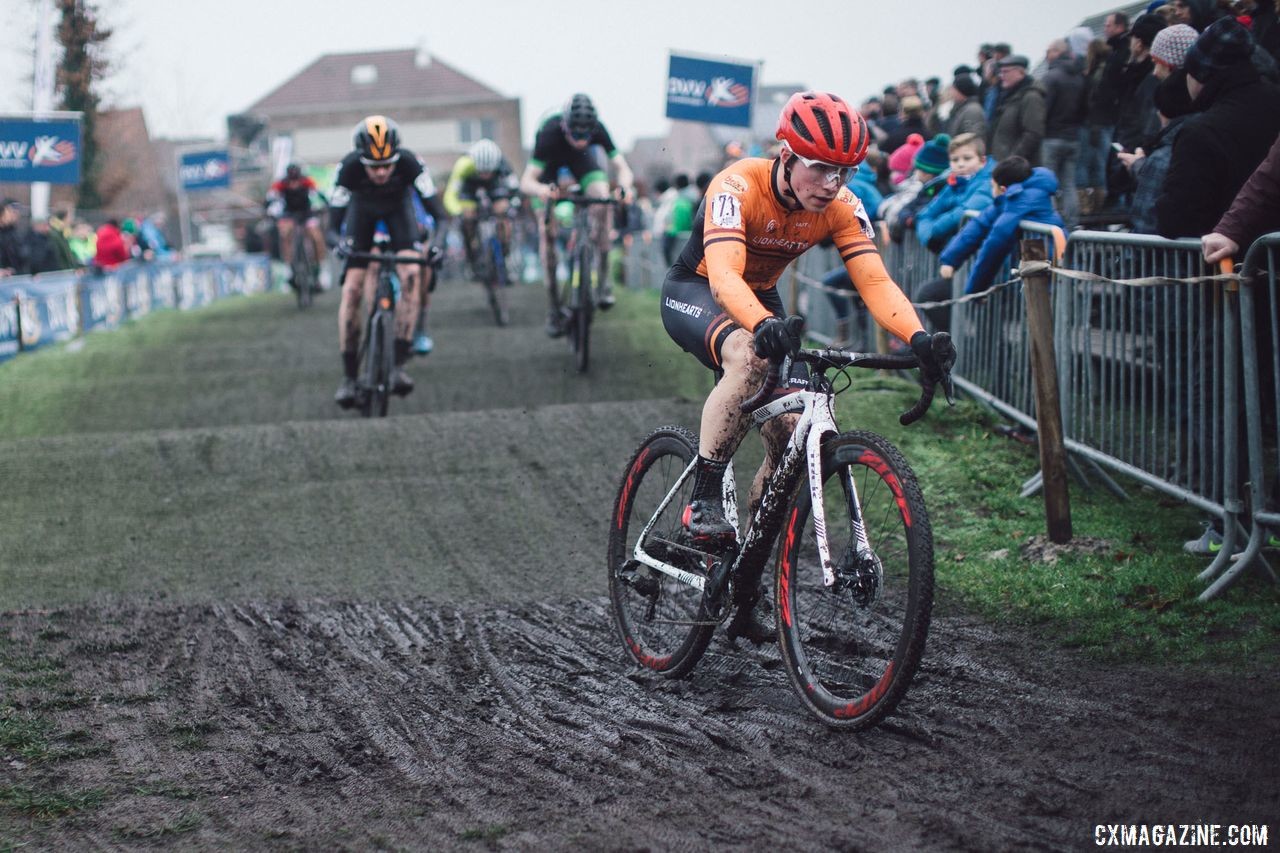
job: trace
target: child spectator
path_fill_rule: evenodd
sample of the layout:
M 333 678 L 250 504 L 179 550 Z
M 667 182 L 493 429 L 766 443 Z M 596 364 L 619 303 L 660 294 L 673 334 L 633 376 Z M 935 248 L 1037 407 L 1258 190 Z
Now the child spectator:
M 919 134 L 911 134 L 902 145 L 892 150 L 888 161 L 891 185 L 900 186 L 909 176 L 914 167 L 915 156 L 924 145 L 924 137 Z
M 940 277 L 924 284 L 916 296 L 918 302 L 942 301 L 951 298 L 951 280 L 957 267 L 977 251 L 977 256 L 963 291 L 967 294 L 985 291 L 995 282 L 995 278 L 1014 245 L 1020 221 L 1025 220 L 1064 227 L 1064 222 L 1053 207 L 1053 197 L 1058 188 L 1057 177 L 1044 167 L 1032 168 L 1025 158 L 1014 155 L 1000 162 L 992 172 L 994 202 L 976 219 L 970 221 L 946 246 L 940 256 Z M 950 331 L 950 306 L 926 310 L 926 315 L 938 331 Z
M 975 134 L 967 133 L 953 138 L 948 147 L 950 169 L 943 188 L 916 217 L 916 231 L 919 242 L 927 246 L 933 252 L 939 252 L 958 231 L 966 211 L 982 211 L 992 203 L 991 174 L 994 164 L 987 159 L 984 140 Z
M 944 135 L 939 135 L 917 152 L 910 175 L 899 187 L 895 193 L 884 200 L 878 213 L 880 219 L 889 225 L 891 238 L 896 242 L 901 242 L 904 236 L 903 228 L 914 227 L 914 214 L 941 190 L 943 183 L 939 177 L 948 167 L 946 148 L 950 139 Z
M 99 227 L 96 236 L 96 246 L 93 264 L 103 269 L 111 269 L 131 259 L 131 253 L 120 224 L 115 219 L 111 219 Z

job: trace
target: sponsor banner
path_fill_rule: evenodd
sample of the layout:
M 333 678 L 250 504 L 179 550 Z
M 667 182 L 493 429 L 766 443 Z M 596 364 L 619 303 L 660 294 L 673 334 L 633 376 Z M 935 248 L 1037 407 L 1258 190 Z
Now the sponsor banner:
M 230 187 L 231 171 L 229 152 L 225 149 L 211 149 L 200 151 L 186 152 L 181 155 L 179 162 L 179 183 L 183 190 L 188 192 Z
M 35 278 L 25 276 L 6 279 L 0 286 L 0 362 L 18 353 L 20 328 L 22 350 L 34 349 L 84 332 L 115 328 L 127 319 L 136 318 L 164 308 L 195 309 L 231 295 L 260 293 L 267 289 L 269 281 L 269 260 L 263 255 L 246 255 L 234 259 L 167 262 L 131 263 L 102 274 L 47 273 Z
M 668 64 L 666 117 L 675 119 L 744 127 L 750 127 L 754 92 L 756 69 L 754 65 L 732 63 L 679 55 L 672 53 Z
M 0 117 L 0 182 L 25 183 L 78 184 L 80 180 L 81 148 L 81 126 L 78 118 L 56 118 L 36 120 L 32 118 L 12 117 Z

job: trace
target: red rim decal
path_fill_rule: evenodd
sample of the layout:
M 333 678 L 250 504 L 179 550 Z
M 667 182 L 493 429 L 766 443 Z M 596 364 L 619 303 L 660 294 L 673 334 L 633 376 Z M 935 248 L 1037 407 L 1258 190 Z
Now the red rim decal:
M 792 561 L 792 555 L 796 536 L 797 520 L 799 512 L 798 508 L 793 508 L 787 527 L 787 531 L 782 554 L 782 562 L 780 573 L 779 605 L 781 618 L 786 625 L 792 626 L 792 619 L 789 597 L 789 590 Z
M 865 449 L 858 460 L 878 473 L 891 490 L 902 514 L 905 524 L 909 529 L 912 525 L 911 514 L 900 482 L 885 460 L 870 449 Z
M 874 687 L 858 701 L 833 710 L 833 716 L 840 719 L 853 718 L 864 713 L 884 696 L 891 682 L 895 664 L 891 661 L 880 679 Z
M 645 447 L 638 456 L 628 473 L 621 498 L 619 502 L 616 521 L 616 528 L 620 530 L 624 527 L 624 520 L 626 509 L 630 501 L 635 479 L 642 471 L 644 463 L 650 452 L 650 447 Z
M 646 653 L 635 639 L 628 638 L 627 642 L 634 655 L 642 665 L 652 669 L 659 670 L 665 669 L 671 660 L 671 656 L 659 657 Z

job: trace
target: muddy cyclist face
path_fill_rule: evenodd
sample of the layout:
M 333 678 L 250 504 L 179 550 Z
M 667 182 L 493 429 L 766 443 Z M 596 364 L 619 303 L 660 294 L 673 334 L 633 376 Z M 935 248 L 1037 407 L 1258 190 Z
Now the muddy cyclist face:
M 388 163 L 375 165 L 365 164 L 365 170 L 371 182 L 377 185 L 382 185 L 387 183 L 396 165 L 393 161 Z

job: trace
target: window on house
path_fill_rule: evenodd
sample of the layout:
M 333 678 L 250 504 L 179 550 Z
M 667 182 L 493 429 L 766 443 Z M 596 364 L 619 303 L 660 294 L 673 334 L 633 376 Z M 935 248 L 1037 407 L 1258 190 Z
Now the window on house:
M 354 66 L 351 71 L 351 82 L 355 85 L 371 85 L 377 82 L 378 76 L 377 66 L 369 64 Z
M 493 139 L 496 134 L 496 121 L 485 117 L 484 119 L 469 119 L 460 121 L 458 137 L 461 143 L 468 145 L 483 138 Z

